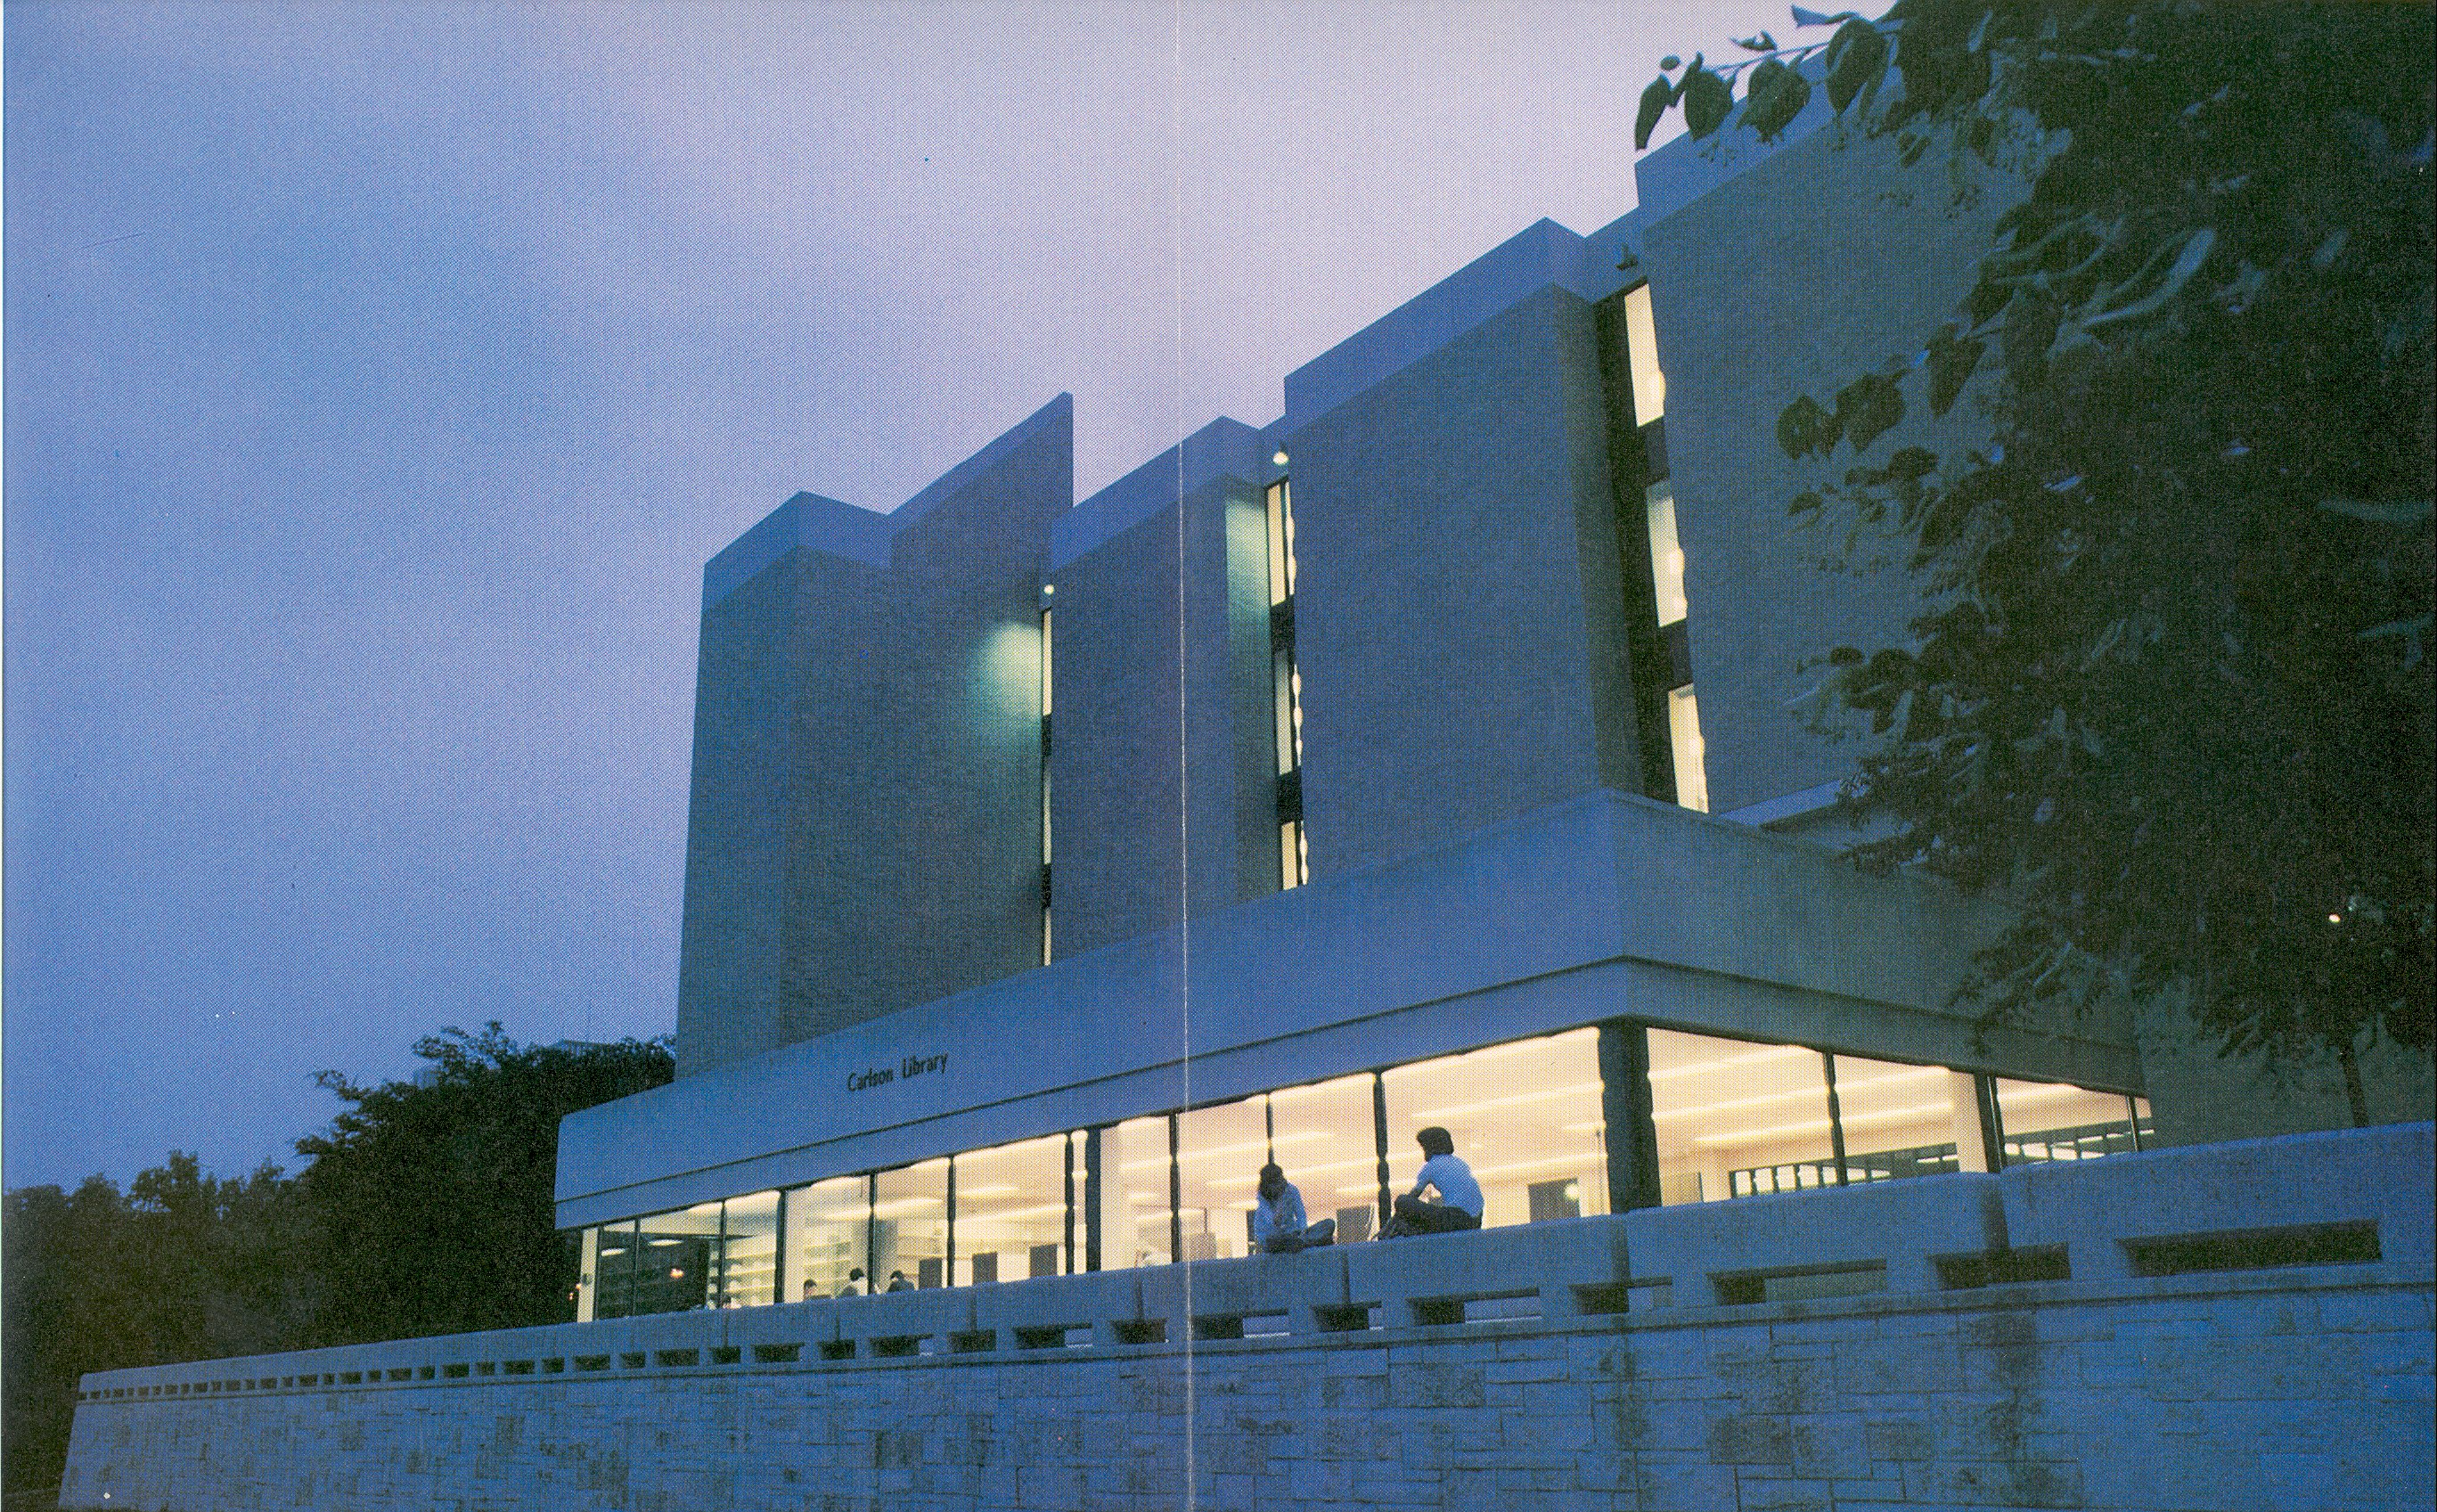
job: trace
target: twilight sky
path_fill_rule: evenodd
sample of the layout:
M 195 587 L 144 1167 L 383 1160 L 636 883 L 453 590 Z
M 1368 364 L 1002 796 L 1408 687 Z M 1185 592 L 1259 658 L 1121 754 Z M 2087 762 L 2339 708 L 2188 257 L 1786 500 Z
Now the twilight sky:
M 673 1028 L 699 573 L 703 560 L 799 487 L 886 510 L 1062 389 L 1076 394 L 1078 496 L 1095 490 L 1216 414 L 1274 419 L 1283 375 L 1543 215 L 1587 233 L 1630 208 L 1634 99 L 1662 53 L 1709 50 L 1787 16 L 1759 0 L 1375 6 L 1244 3 L 700 7 L 10 3 L 5 14 L 6 665 L 5 1183 L 129 1175 L 182 1148 L 224 1174 L 276 1159 L 338 1109 L 311 1074 L 406 1075 L 418 1035 L 497 1017 L 522 1041 L 657 1035 Z

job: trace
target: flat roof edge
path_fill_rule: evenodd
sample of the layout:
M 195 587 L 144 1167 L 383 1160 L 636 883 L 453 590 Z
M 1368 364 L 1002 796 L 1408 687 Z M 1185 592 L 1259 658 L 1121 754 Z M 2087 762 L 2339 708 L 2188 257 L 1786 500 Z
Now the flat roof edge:
M 1255 483 L 1263 474 L 1260 431 L 1223 415 L 1096 492 L 1051 522 L 1047 566 L 1054 571 L 1218 478 L 1231 477 Z
M 940 475 L 890 514 L 893 528 L 901 530 L 919 521 L 938 504 L 989 472 L 1044 429 L 1061 424 L 1072 428 L 1073 396 L 1063 391 L 1029 415 Z
M 790 552 L 803 547 L 874 566 L 886 567 L 893 526 L 888 516 L 808 492 L 798 492 L 710 558 L 703 571 L 703 604 L 706 609 L 717 604 Z
M 1555 286 L 1593 302 L 1623 285 L 1613 265 L 1619 259 L 1592 242 L 1546 217 L 1286 376 L 1284 427 L 1291 431 L 1490 321 L 1543 289 Z

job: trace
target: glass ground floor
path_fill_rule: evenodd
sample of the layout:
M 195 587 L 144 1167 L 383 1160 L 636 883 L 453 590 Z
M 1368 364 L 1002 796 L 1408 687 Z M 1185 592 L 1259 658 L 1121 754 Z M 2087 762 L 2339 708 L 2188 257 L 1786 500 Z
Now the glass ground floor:
M 2146 1100 L 2119 1092 L 1700 1034 L 1617 1020 L 1451 1055 L 773 1190 L 583 1229 L 579 1319 L 775 1303 L 861 1290 L 852 1274 L 920 1289 L 1246 1255 L 1258 1169 L 1273 1160 L 1300 1188 L 1309 1218 L 1335 1217 L 1341 1240 L 1365 1239 L 1420 1164 L 1415 1131 L 1445 1126 L 1483 1188 L 1486 1227 L 2051 1160 L 2093 1158 L 2139 1148 L 2150 1130 Z

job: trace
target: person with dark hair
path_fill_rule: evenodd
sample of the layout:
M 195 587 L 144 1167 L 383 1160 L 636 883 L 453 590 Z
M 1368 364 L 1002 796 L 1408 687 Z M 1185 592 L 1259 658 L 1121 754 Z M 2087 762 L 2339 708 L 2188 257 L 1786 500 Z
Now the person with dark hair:
M 837 1295 L 842 1297 L 865 1294 L 868 1289 L 865 1283 L 863 1271 L 860 1267 L 850 1268 L 846 1284 L 841 1288 Z
M 1334 1242 L 1336 1223 L 1333 1218 L 1306 1227 L 1305 1207 L 1298 1189 L 1285 1178 L 1282 1169 L 1273 1162 L 1261 1167 L 1252 1218 L 1252 1238 L 1255 1251 L 1267 1253 L 1291 1253 Z
M 915 1290 L 913 1283 L 907 1279 L 902 1270 L 891 1272 L 889 1281 L 885 1291 L 891 1293 Z
M 1381 1228 L 1381 1238 L 1462 1231 L 1480 1228 L 1483 1210 L 1482 1193 L 1467 1164 L 1455 1155 L 1452 1137 L 1445 1128 L 1431 1125 L 1417 1132 L 1416 1141 L 1425 1157 L 1412 1189 L 1394 1198 L 1393 1220 Z M 1436 1189 L 1437 1201 L 1424 1200 L 1423 1191 Z

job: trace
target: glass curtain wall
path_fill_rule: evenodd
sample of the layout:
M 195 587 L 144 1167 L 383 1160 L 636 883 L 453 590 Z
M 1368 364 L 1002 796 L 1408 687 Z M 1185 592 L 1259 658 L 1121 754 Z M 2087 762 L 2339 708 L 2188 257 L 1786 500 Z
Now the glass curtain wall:
M 1801 1046 L 1763 1045 L 1652 1028 L 1648 1032 L 1651 1088 L 1662 1204 L 1672 1204 L 1834 1185 L 1833 1140 L 1829 1116 L 1826 1064 L 1820 1052 Z
M 597 1231 L 595 1245 L 596 1261 L 593 1273 L 594 1296 L 593 1317 L 605 1319 L 628 1316 L 634 1312 L 635 1283 L 634 1278 L 639 1225 L 633 1222 L 603 1226 Z
M 721 1231 L 721 1202 L 709 1202 L 678 1211 L 649 1216 L 640 1221 L 633 1270 L 632 1313 L 640 1315 L 705 1307 L 713 1297 Z
M 1586 1028 L 1098 1129 L 1101 1269 L 1246 1256 L 1259 1167 L 1274 1160 L 1302 1192 L 1308 1221 L 1335 1218 L 1341 1243 L 1372 1236 L 1384 1194 L 1377 1176 L 1383 1113 L 1390 1191 L 1409 1189 L 1421 1160 L 1413 1136 L 1424 1126 L 1445 1127 L 1483 1188 L 1485 1227 L 1545 1222 L 1609 1211 L 1599 1029 Z M 915 1288 L 1057 1275 L 1084 1266 L 1089 1136 L 1078 1131 L 941 1157 L 910 1166 L 737 1197 L 585 1230 L 579 1315 L 604 1319 L 703 1307 L 741 1307 L 840 1295 L 858 1268 L 882 1291 L 897 1271 Z M 1653 1028 L 1646 1030 L 1659 1201 L 1674 1204 L 1989 1168 L 1992 1150 L 2004 1163 L 2094 1158 L 2138 1149 L 2149 1131 L 2148 1101 L 2117 1093 Z M 1982 1107 L 1991 1106 L 1997 1123 L 1984 1134 Z
M 1945 1068 L 1873 1061 L 1840 1053 L 1832 1057 L 1848 1182 L 1856 1183 L 1985 1168 L 1986 1163 L 1979 1129 L 1974 1081 L 1971 1076 Z
M 942 1158 L 876 1173 L 871 1217 L 871 1264 L 868 1271 L 877 1290 L 887 1290 L 899 1274 L 916 1289 L 943 1286 L 949 1245 L 949 1159 Z
M 1062 1134 L 956 1155 L 956 1250 L 953 1284 L 977 1284 L 1064 1274 L 1069 1247 L 1067 1188 L 1070 1135 Z
M 1414 1137 L 1422 1127 L 1444 1126 L 1482 1188 L 1484 1228 L 1603 1213 L 1608 1208 L 1596 1029 L 1586 1029 L 1548 1038 L 1522 1041 L 1388 1070 L 1384 1073 L 1392 1188 L 1409 1190 L 1422 1159 Z
M 792 1258 L 789 1283 L 797 1292 L 788 1301 L 835 1297 L 845 1289 L 851 1270 L 868 1271 L 869 1178 L 861 1174 L 833 1178 L 787 1193 L 785 1250 Z
M 2041 1161 L 2090 1158 L 2135 1151 L 2149 1133 L 2149 1109 L 2147 1099 L 2070 1085 L 1998 1078 L 1994 1079 L 2002 1153 L 2007 1165 Z M 2136 1138 L 2134 1120 L 2141 1126 Z
M 725 1307 L 764 1306 L 778 1300 L 780 1194 L 772 1190 L 728 1200 L 724 1205 L 722 1239 L 712 1278 L 717 1305 Z
M 1373 1077 L 1365 1074 L 1275 1092 L 1268 1098 L 1271 1134 L 1271 1156 L 1301 1192 L 1309 1222 L 1335 1217 L 1340 1243 L 1367 1239 L 1376 1229 L 1378 1204 Z
M 1130 1120 L 1104 1131 L 1100 1139 L 1103 1204 L 1101 1262 L 1103 1269 L 1166 1263 L 1171 1259 L 1169 1118 L 1165 1116 Z
M 1179 1223 L 1185 1260 L 1241 1257 L 1250 1253 L 1249 1237 L 1258 1169 L 1270 1154 L 1267 1098 L 1254 1098 L 1189 1111 L 1178 1116 Z

